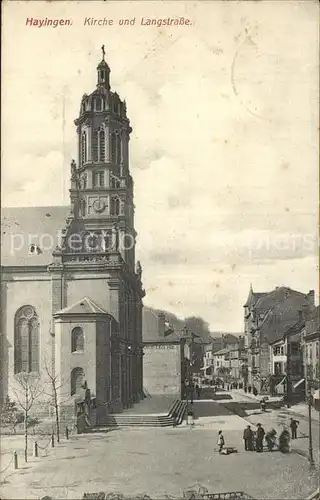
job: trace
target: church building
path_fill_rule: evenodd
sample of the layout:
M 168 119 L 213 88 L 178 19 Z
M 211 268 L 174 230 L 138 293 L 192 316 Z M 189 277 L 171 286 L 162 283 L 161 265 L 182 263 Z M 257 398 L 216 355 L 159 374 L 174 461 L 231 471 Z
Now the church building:
M 133 182 L 129 166 L 129 140 L 132 130 L 127 114 L 126 104 L 110 87 L 110 71 L 103 48 L 102 60 L 97 67 L 97 85 L 93 92 L 82 96 L 78 117 L 75 121 L 77 136 L 77 161 L 71 160 L 70 206 L 4 208 L 2 212 L 1 323 L 1 399 L 8 394 L 13 400 L 18 395 L 21 377 L 40 389 L 31 413 L 42 407 L 42 413 L 48 412 L 48 398 L 52 377 L 56 378 L 57 395 L 60 406 L 70 413 L 74 411 L 76 401 L 87 387 L 95 401 L 97 423 L 102 422 L 107 413 L 120 411 L 143 398 L 142 365 L 143 354 L 142 333 L 142 301 L 144 294 L 141 279 L 141 265 L 135 261 L 135 244 Z

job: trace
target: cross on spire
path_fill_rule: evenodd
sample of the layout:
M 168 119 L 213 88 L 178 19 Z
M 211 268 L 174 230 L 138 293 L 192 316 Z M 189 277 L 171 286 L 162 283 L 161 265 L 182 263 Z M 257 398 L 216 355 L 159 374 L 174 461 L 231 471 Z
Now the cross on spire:
M 104 62 L 105 59 L 105 47 L 103 44 L 101 48 L 102 50 L 102 58 Z

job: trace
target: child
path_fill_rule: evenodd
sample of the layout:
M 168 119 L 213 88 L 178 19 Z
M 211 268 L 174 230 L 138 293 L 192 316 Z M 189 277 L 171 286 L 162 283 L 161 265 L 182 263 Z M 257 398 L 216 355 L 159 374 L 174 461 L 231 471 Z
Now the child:
M 218 439 L 217 443 L 219 448 L 219 453 L 221 454 L 222 451 L 225 443 L 224 438 L 222 432 L 222 430 L 219 430 L 218 435 Z

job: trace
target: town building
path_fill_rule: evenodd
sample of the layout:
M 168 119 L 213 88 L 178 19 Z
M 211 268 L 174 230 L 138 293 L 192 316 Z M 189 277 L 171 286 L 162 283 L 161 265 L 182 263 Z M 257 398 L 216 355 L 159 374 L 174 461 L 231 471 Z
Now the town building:
M 217 351 L 212 353 L 213 359 L 213 373 L 216 378 L 227 378 L 231 381 L 243 381 L 243 366 L 246 362 L 246 354 L 244 348 L 244 339 L 243 335 L 236 336 L 231 334 L 223 336 L 223 348 Z
M 213 369 L 214 377 L 223 379 L 230 375 L 229 351 L 227 348 L 223 348 L 213 354 L 213 360 L 214 358 L 213 365 Z
M 144 350 L 143 363 L 143 380 L 144 390 L 146 395 L 153 395 L 160 394 L 175 395 L 177 398 L 182 397 L 184 382 L 187 375 L 187 365 L 185 357 L 185 340 L 180 333 L 176 333 L 166 320 L 165 315 L 161 312 L 156 313 L 152 310 L 146 307 L 143 311 L 143 346 Z
M 213 380 L 214 370 L 214 357 L 212 348 L 212 344 L 209 344 L 204 347 L 203 363 L 203 367 L 201 369 L 204 378 L 209 380 Z
M 77 146 L 78 160 L 71 162 L 70 195 L 70 206 L 6 208 L 2 212 L 1 348 L 2 393 L 15 399 L 21 379 L 48 388 L 48 376 L 58 377 L 58 401 L 65 415 L 72 415 L 85 386 L 95 401 L 97 423 L 102 422 L 108 412 L 120 411 L 143 397 L 142 371 L 142 301 L 144 294 L 141 278 L 141 267 L 135 258 L 135 242 L 133 184 L 129 163 L 129 138 L 132 131 L 125 102 L 110 87 L 110 70 L 104 55 L 97 67 L 96 89 L 89 94 L 84 94 L 79 105 L 79 114 L 75 122 L 78 139 Z M 46 414 L 49 406 L 44 391 L 37 401 L 37 408 Z
M 271 394 L 280 394 L 285 395 L 290 399 L 303 399 L 305 395 L 305 390 L 303 370 L 303 359 L 301 345 L 301 332 L 305 325 L 305 320 L 301 317 L 297 323 L 285 330 L 283 337 L 271 343 L 270 348 L 270 358 L 271 362 L 270 371 L 271 375 L 270 380 L 270 390 Z
M 319 402 L 320 398 L 319 392 L 320 386 L 320 327 L 319 306 L 317 306 L 311 314 L 306 319 L 305 324 L 305 328 L 301 330 L 301 344 L 303 356 L 304 376 L 306 383 L 306 390 L 310 389 L 311 393 L 313 396 L 315 405 L 318 410 L 320 410 Z
M 234 344 L 229 345 L 227 348 L 229 352 L 229 361 L 230 377 L 235 381 L 243 381 L 243 368 L 246 364 L 247 358 L 244 348 L 244 335 L 238 337 L 238 342 Z
M 267 293 L 255 293 L 251 285 L 247 300 L 244 306 L 244 319 L 245 345 L 248 356 L 248 365 L 247 384 L 255 387 L 258 392 L 267 393 L 271 391 L 271 369 L 270 346 L 277 341 L 282 339 L 286 330 L 296 324 L 299 320 L 301 310 L 308 311 L 313 310 L 315 299 L 313 289 L 307 295 L 291 289 L 287 287 L 276 287 L 276 289 Z

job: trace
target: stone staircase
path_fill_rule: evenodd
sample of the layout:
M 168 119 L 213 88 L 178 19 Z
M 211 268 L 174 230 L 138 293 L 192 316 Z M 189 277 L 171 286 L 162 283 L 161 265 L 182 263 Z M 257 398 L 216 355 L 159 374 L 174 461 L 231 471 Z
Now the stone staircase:
M 169 410 L 168 414 L 159 415 L 155 414 L 127 414 L 123 413 L 119 414 L 108 414 L 103 425 L 109 427 L 161 427 L 176 426 L 181 424 L 183 420 L 187 405 L 186 401 L 175 400 Z M 97 428 L 94 429 L 97 433 Z

